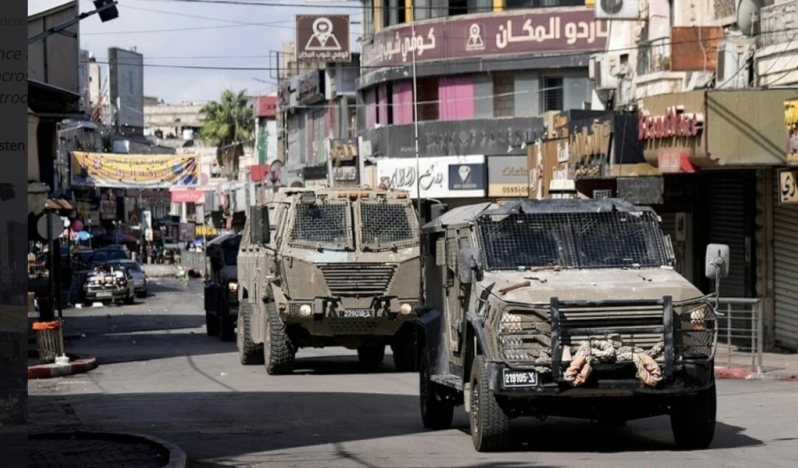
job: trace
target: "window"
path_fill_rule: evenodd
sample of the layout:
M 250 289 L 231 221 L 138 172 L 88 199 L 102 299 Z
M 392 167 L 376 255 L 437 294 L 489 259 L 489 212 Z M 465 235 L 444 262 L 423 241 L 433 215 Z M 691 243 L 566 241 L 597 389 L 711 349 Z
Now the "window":
M 472 14 L 477 13 L 488 13 L 493 11 L 493 0 L 468 0 L 468 12 Z
M 468 8 L 468 0 L 449 0 L 449 16 L 465 15 L 469 13 Z
M 585 0 L 505 0 L 505 9 L 508 10 L 517 9 L 540 8 L 560 7 L 569 6 L 576 6 L 585 7 Z
M 419 114 L 418 121 L 430 121 L 439 119 L 439 82 L 438 77 L 426 77 L 417 79 L 417 101 Z
M 511 117 L 515 115 L 514 103 L 515 99 L 514 92 L 514 83 L 515 77 L 512 72 L 497 72 L 493 74 L 493 89 L 494 117 Z
M 542 112 L 546 112 L 555 110 L 559 111 L 563 110 L 564 104 L 563 79 L 562 77 L 542 77 L 541 102 L 541 108 Z
M 310 205 L 300 204 L 296 205 L 295 219 L 290 242 L 292 246 L 312 248 L 324 248 L 334 250 L 343 250 L 351 246 L 351 227 L 348 214 L 349 210 L 349 203 L 328 202 L 327 203 Z
M 362 12 L 363 20 L 363 29 L 365 38 L 371 38 L 375 32 L 374 27 L 374 14 L 375 10 L 374 5 L 374 0 L 364 0 L 363 13 Z
M 405 23 L 406 22 L 405 13 L 406 1 L 412 1 L 410 0 L 383 0 L 383 12 L 382 14 L 384 26 L 387 27 Z
M 414 6 L 413 13 L 415 21 L 429 19 L 432 17 L 431 12 L 431 4 L 432 0 L 412 0 Z

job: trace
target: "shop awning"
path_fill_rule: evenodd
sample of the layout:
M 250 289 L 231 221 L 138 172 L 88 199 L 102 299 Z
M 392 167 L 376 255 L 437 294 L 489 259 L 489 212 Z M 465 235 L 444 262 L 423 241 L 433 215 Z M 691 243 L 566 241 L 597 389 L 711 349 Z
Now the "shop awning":
M 55 210 L 59 211 L 66 210 L 72 210 L 74 209 L 70 203 L 66 200 L 62 199 L 47 199 L 45 203 L 45 209 Z
M 78 93 L 39 81 L 28 79 L 28 107 L 37 114 L 41 113 L 48 114 L 74 114 L 78 113 L 78 105 L 80 97 Z

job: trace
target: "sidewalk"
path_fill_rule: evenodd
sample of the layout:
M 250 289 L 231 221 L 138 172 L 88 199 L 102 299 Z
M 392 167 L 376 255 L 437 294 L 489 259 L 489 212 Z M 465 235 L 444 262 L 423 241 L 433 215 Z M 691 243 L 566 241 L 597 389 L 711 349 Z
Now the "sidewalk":
M 185 468 L 187 461 L 186 453 L 173 444 L 149 436 L 130 434 L 88 432 L 71 407 L 62 396 L 54 395 L 40 396 L 29 399 L 28 454 L 28 467 L 55 468 L 99 468 L 114 467 L 137 468 Z
M 715 376 L 719 379 L 768 380 L 789 381 L 798 382 L 798 354 L 779 350 L 763 353 L 761 373 L 757 373 L 755 363 L 751 354 L 733 351 L 730 353 L 728 347 L 723 344 L 718 344 L 715 361 Z

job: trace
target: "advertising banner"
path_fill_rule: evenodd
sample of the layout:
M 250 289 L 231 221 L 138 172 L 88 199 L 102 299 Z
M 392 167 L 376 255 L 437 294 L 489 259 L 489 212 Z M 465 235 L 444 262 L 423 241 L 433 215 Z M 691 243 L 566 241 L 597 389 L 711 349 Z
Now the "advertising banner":
M 198 155 L 127 155 L 100 153 L 72 152 L 72 186 L 79 186 L 129 188 L 170 188 L 193 187 L 198 186 L 199 174 Z
M 418 193 L 420 188 L 422 198 L 462 198 L 485 197 L 485 170 L 479 166 L 484 164 L 485 159 L 483 155 L 471 155 L 469 156 L 430 157 L 420 158 L 417 162 L 415 158 L 393 158 L 378 160 L 377 165 L 377 175 L 379 183 L 393 189 L 406 190 L 411 193 L 412 198 L 418 198 Z

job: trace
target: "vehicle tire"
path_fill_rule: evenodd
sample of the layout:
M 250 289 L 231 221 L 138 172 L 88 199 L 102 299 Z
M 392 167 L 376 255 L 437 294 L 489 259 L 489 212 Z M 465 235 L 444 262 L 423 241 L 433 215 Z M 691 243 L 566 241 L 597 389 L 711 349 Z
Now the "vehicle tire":
M 207 336 L 218 336 L 220 332 L 219 327 L 219 321 L 217 317 L 206 310 L 205 313 L 206 328 L 206 332 Z
M 369 367 L 375 367 L 380 365 L 384 361 L 385 353 L 385 345 L 364 345 L 357 349 L 359 362 L 363 365 Z
M 235 331 L 235 326 L 236 322 L 234 317 L 223 313 L 219 313 L 219 335 L 220 341 L 225 342 L 232 342 L 236 340 Z
M 419 371 L 419 392 L 422 421 L 425 428 L 437 430 L 447 429 L 451 427 L 453 418 L 454 404 L 445 400 L 441 400 L 436 391 L 436 384 L 431 381 L 431 373 L 428 354 L 427 356 L 426 348 L 421 351 L 421 361 Z
M 489 389 L 489 378 L 483 356 L 476 356 L 473 362 L 471 372 L 471 405 L 469 417 L 473 444 L 478 452 L 500 451 L 508 448 L 510 444 L 510 419 L 497 402 L 496 397 Z
M 265 306 L 267 314 L 267 318 L 265 326 L 265 341 L 263 345 L 264 364 L 269 375 L 281 375 L 293 373 L 295 360 L 295 350 L 286 332 L 286 328 L 280 319 L 275 306 L 274 302 L 267 302 Z
M 714 381 L 711 386 L 695 395 L 691 395 L 678 398 L 671 406 L 671 426 L 676 445 L 681 449 L 691 450 L 707 448 L 713 441 L 716 423 L 717 402 L 716 387 Z
M 237 329 L 236 331 L 237 345 L 240 363 L 243 365 L 248 365 L 263 364 L 264 360 L 263 348 L 263 344 L 257 344 L 253 342 L 250 334 L 251 326 L 252 305 L 248 300 L 242 302 L 239 309 Z
M 415 372 L 417 369 L 417 347 L 414 334 L 409 330 L 402 330 L 397 336 L 392 346 L 393 360 L 396 371 L 401 372 Z

